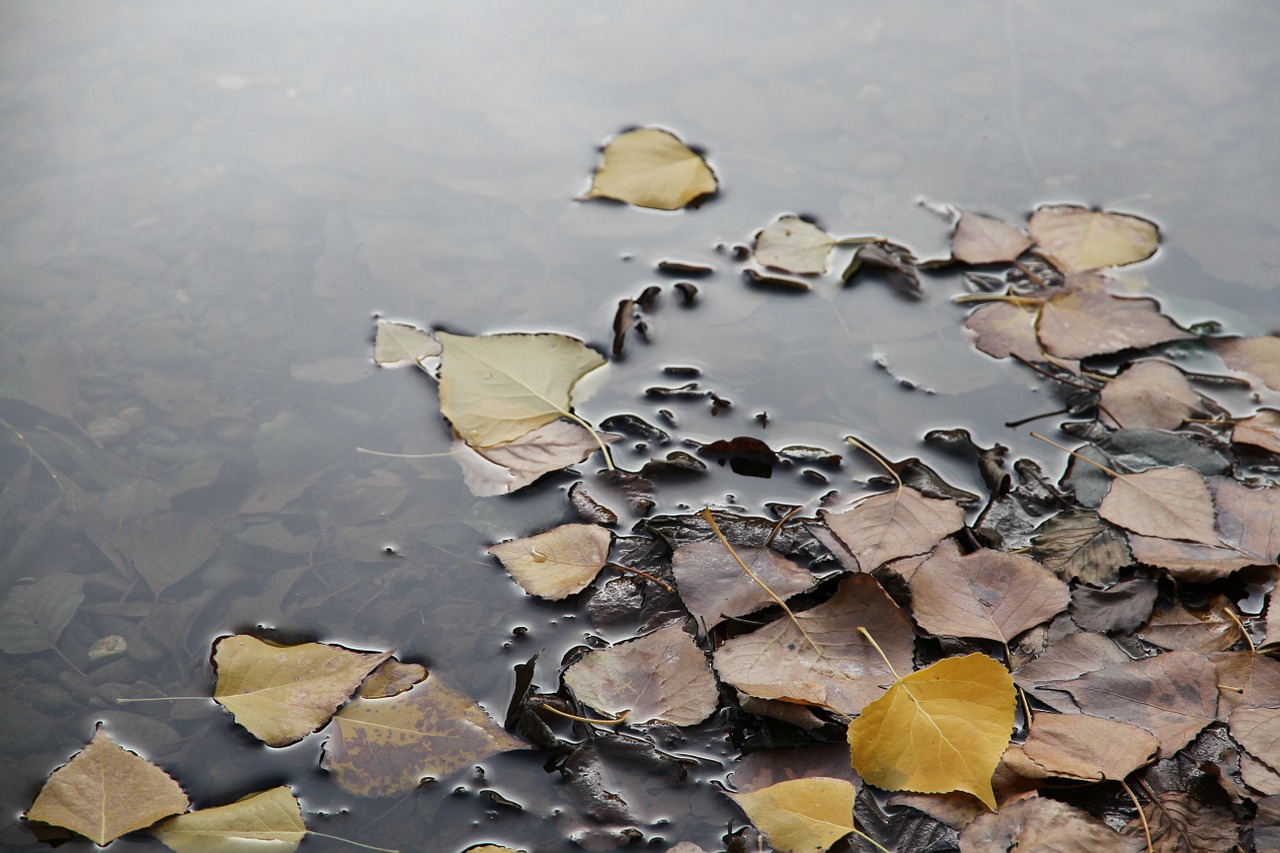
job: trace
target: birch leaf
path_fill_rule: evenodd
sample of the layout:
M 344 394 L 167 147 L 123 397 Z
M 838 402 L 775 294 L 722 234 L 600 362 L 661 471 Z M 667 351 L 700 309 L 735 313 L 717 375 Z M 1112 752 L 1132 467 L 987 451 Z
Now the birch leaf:
M 1076 272 L 1130 264 L 1143 260 L 1153 255 L 1160 239 L 1156 224 L 1142 217 L 1107 211 L 1094 210 L 1074 205 L 1047 205 L 1037 209 L 1028 223 L 1028 230 L 1038 246 L 1048 254 L 1055 265 L 1065 272 Z
M 565 524 L 534 536 L 497 544 L 489 548 L 488 553 L 498 558 L 520 586 L 529 594 L 552 600 L 560 600 L 581 591 L 593 580 L 607 561 L 612 538 L 611 532 L 597 525 L 585 524 Z
M 246 853 L 251 850 L 267 853 L 292 853 L 298 846 L 307 831 L 298 801 L 288 787 L 282 786 L 268 790 L 252 793 L 230 804 L 194 811 L 168 818 L 150 830 L 161 842 L 178 853 Z
M 460 439 L 454 441 L 450 452 L 462 469 L 465 482 L 475 496 L 482 497 L 512 493 L 533 483 L 545 474 L 582 462 L 599 449 L 599 443 L 591 432 L 577 424 L 557 419 L 515 439 L 477 450 Z M 608 443 L 617 437 L 602 433 L 599 437 Z
M 581 198 L 609 198 L 644 207 L 666 210 L 677 210 L 700 198 L 716 191 L 717 183 L 715 176 L 703 158 L 689 148 L 671 132 L 658 128 L 643 128 L 619 134 L 604 147 L 601 165 L 596 170 L 591 187 Z
M 863 571 L 873 571 L 885 563 L 898 558 L 926 553 L 944 537 L 957 530 L 964 525 L 964 510 L 953 501 L 925 497 L 913 489 L 903 488 L 896 491 L 873 495 L 859 501 L 851 508 L 843 511 L 823 510 L 822 515 L 829 528 L 852 551 Z
M 1031 239 L 1019 229 L 992 217 L 967 211 L 962 213 L 952 239 L 952 256 L 957 260 L 972 265 L 1013 262 L 1032 245 Z
M 1203 475 L 1184 465 L 1170 468 L 1156 468 L 1116 477 L 1098 509 L 1100 518 L 1139 534 L 1170 539 L 1178 539 L 1218 546 L 1221 542 L 1215 530 L 1215 514 L 1213 500 Z

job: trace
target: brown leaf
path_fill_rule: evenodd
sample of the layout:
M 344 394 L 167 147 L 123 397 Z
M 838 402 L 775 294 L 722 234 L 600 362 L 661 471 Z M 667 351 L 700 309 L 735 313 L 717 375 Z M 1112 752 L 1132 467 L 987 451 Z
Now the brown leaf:
M 1254 415 L 1235 422 L 1232 433 L 1232 441 L 1264 449 L 1273 453 L 1280 454 L 1280 410 L 1270 409 L 1261 409 Z
M 908 672 L 913 664 L 914 636 L 909 617 L 891 601 L 872 576 L 859 574 L 846 578 L 829 601 L 795 615 L 820 654 L 790 620 L 784 617 L 750 634 L 728 639 L 714 654 L 715 667 L 721 678 L 744 692 L 762 699 L 781 699 L 833 708 L 847 714 L 856 714 L 894 680 L 891 672 L 874 648 L 855 630 L 858 625 L 868 628 L 895 667 Z
M 1135 215 L 1091 209 L 1075 205 L 1042 205 L 1032 214 L 1027 229 L 1040 249 L 1047 253 L 1056 266 L 1065 272 L 1075 272 L 1131 264 L 1148 258 L 1155 252 L 1159 239 L 1158 228 L 1154 222 Z
M 1220 652 L 1209 656 L 1217 671 L 1219 688 L 1219 719 L 1225 721 L 1236 707 L 1280 707 L 1280 663 L 1268 656 L 1247 652 Z
M 1159 312 L 1157 303 L 1151 299 L 1122 297 L 1107 293 L 1102 277 L 1091 275 L 1069 276 L 1067 286 L 1043 305 L 1037 323 L 1037 334 L 1046 350 L 1059 358 L 1076 359 L 1134 349 L 1140 349 L 1171 341 L 1192 339 L 1196 336 L 1184 331 Z
M 1253 374 L 1262 380 L 1266 386 L 1274 390 L 1280 390 L 1280 336 L 1270 335 L 1257 337 L 1220 339 L 1211 341 L 1211 346 L 1215 349 L 1226 364 L 1232 369 Z
M 1094 511 L 1072 509 L 1063 511 L 1048 519 L 1038 528 L 1033 540 L 1032 555 L 1044 565 L 1066 579 L 1075 579 L 1087 584 L 1098 586 L 1114 583 L 1118 578 L 1118 570 L 1132 562 L 1124 538 L 1117 529 L 1101 520 Z
M 1049 619 L 1066 608 L 1069 602 L 1068 586 L 1028 556 L 984 549 L 962 557 L 954 540 L 946 540 L 937 546 L 932 554 L 915 572 L 910 581 L 914 617 L 920 626 L 935 636 L 973 637 L 991 639 L 1006 643 L 1022 632 Z
M 1041 362 L 1050 361 L 1069 368 L 1074 372 L 1079 372 L 1079 360 L 1054 358 L 1048 356 L 1037 334 L 1036 327 L 1040 308 L 1012 304 L 1005 302 L 997 302 L 981 306 L 973 311 L 964 322 L 964 326 L 977 334 L 976 346 L 984 352 L 997 358 L 1015 356 L 1030 362 Z
M 1113 478 L 1111 486 L 1098 509 L 1099 516 L 1112 523 L 1139 534 L 1170 539 L 1180 539 L 1216 546 L 1222 543 L 1215 530 L 1214 503 L 1203 476 L 1193 468 L 1178 466 L 1170 468 L 1154 468 Z
M 1257 805 L 1257 813 L 1253 822 L 1255 849 L 1257 853 L 1280 853 L 1280 795 L 1273 795 L 1259 801 Z
M 592 582 L 607 561 L 613 535 L 606 528 L 591 524 L 565 524 L 534 536 L 502 543 L 490 547 L 487 552 L 498 558 L 520 586 L 529 594 L 553 600 L 559 600 L 579 592 Z
M 1012 262 L 1031 246 L 1032 241 L 1023 231 L 995 218 L 981 214 L 966 211 L 961 214 L 952 239 L 952 257 L 959 261 L 973 265 Z
M 362 683 L 356 695 L 365 699 L 388 698 L 407 691 L 427 677 L 428 673 L 425 667 L 416 663 L 406 663 L 390 658 L 378 666 Z
M 1144 804 L 1143 809 L 1152 837 L 1154 853 L 1226 853 L 1234 849 L 1239 839 L 1239 827 L 1231 811 L 1196 800 L 1183 791 L 1160 792 L 1154 800 Z M 1145 838 L 1141 821 L 1135 817 L 1124 828 L 1125 834 L 1138 840 Z
M 1155 612 L 1150 621 L 1137 635 L 1144 640 L 1164 649 L 1193 651 L 1205 653 L 1223 651 L 1229 648 L 1242 638 L 1236 623 L 1226 614 L 1233 605 L 1226 597 L 1220 594 L 1213 597 L 1206 608 L 1191 609 L 1180 602 L 1167 602 Z
M 211 557 L 219 544 L 221 529 L 210 517 L 188 513 L 165 513 L 122 527 L 125 536 L 122 546 L 130 562 L 155 596 L 159 596 L 165 589 L 190 575 Z
M 1116 584 L 1104 590 L 1094 590 L 1083 586 L 1072 590 L 1071 617 L 1084 630 L 1104 633 L 1129 633 L 1147 621 L 1151 614 L 1159 591 L 1158 585 L 1154 580 L 1146 578 L 1134 578 Z
M 1038 657 L 1014 670 L 1015 682 L 1036 698 L 1061 712 L 1078 712 L 1079 708 L 1069 696 L 1057 690 L 1057 682 L 1065 682 L 1108 665 L 1127 662 L 1131 659 L 1113 641 L 1094 633 L 1079 633 L 1069 635 L 1057 641 Z
M 599 446 L 589 431 L 574 423 L 558 420 L 536 429 L 516 439 L 477 450 L 460 439 L 455 440 L 450 451 L 463 469 L 464 480 L 474 495 L 481 497 L 512 493 L 529 485 L 545 474 L 579 463 L 598 450 Z
M 1174 651 L 1141 660 L 1109 665 L 1068 682 L 1052 685 L 1069 693 L 1084 713 L 1139 726 L 1152 732 L 1161 741 L 1161 756 L 1168 757 L 1187 744 L 1202 729 L 1216 718 L 1217 694 L 1216 671 L 1205 656 L 1189 652 Z
M 126 833 L 149 826 L 163 818 L 186 811 L 190 802 L 179 785 L 162 770 L 134 753 L 117 746 L 100 728 L 89 745 L 51 774 L 27 814 L 27 819 L 64 827 L 85 836 L 101 846 Z
M 1280 771 L 1280 707 L 1238 707 L 1229 715 L 1228 728 L 1233 738 L 1256 759 L 1266 764 L 1274 771 Z
M 660 721 L 680 726 L 697 724 L 713 713 L 718 703 L 718 692 L 714 676 L 704 654 L 679 623 L 672 623 L 648 634 L 604 649 L 591 651 L 564 672 L 564 682 L 580 700 L 599 711 L 617 716 L 628 711 L 628 722 L 640 723 Z
M 1142 840 L 1120 835 L 1086 813 L 1052 799 L 1036 796 L 1004 806 L 998 813 L 981 815 L 960 832 L 960 853 L 1138 853 L 1145 848 Z
M 873 571 L 885 563 L 898 558 L 926 553 L 944 537 L 957 530 L 964 525 L 964 511 L 952 501 L 925 497 L 913 489 L 903 488 L 893 492 L 877 494 L 858 500 L 849 508 L 829 506 L 821 511 L 823 519 L 840 540 L 846 544 L 857 559 L 863 571 Z
M 728 617 L 744 616 L 773 603 L 768 593 L 745 573 L 722 543 L 716 541 L 694 542 L 678 548 L 672 556 L 671 567 L 681 598 L 702 629 L 712 628 Z M 784 600 L 814 586 L 816 579 L 812 573 L 772 550 L 753 546 L 735 546 L 735 551 L 762 583 Z
M 1167 362 L 1159 360 L 1141 360 L 1131 364 L 1101 390 L 1099 398 L 1100 422 L 1114 428 L 1144 428 L 1174 430 L 1180 427 L 1185 420 L 1197 414 L 1201 407 L 1200 395 L 1193 390 L 1182 371 Z
M 1152 761 L 1159 747 L 1157 738 L 1144 729 L 1128 724 L 1081 714 L 1059 714 L 1037 713 L 1023 747 L 1024 754 L 1055 776 L 1091 781 L 1124 779 L 1136 769 Z

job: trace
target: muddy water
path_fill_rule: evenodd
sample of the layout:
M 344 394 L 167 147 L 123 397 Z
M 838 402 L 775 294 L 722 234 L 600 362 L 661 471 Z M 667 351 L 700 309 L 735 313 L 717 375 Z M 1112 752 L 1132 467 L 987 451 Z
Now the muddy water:
M 532 603 L 482 552 L 494 540 L 538 531 L 568 517 L 563 474 L 511 498 L 473 498 L 450 458 L 405 462 L 355 452 L 444 453 L 450 445 L 431 384 L 419 375 L 370 366 L 374 314 L 471 332 L 562 330 L 608 349 L 617 302 L 660 284 L 645 340 L 631 335 L 606 387 L 581 409 L 590 420 L 631 413 L 669 431 L 674 443 L 746 436 L 837 451 L 852 433 L 893 458 L 920 454 L 959 487 L 980 489 L 973 466 L 920 444 L 929 428 L 960 426 L 1031 458 L 1052 458 L 1011 421 L 1061 404 L 1029 371 L 980 355 L 960 327 L 959 276 L 930 276 L 923 300 L 906 300 L 874 277 L 844 289 L 832 279 L 799 296 L 748 287 L 730 250 L 782 212 L 810 214 L 835 234 L 881 234 L 932 258 L 946 254 L 948 227 L 929 205 L 953 204 L 1016 220 L 1041 201 L 1074 201 L 1140 212 L 1163 226 L 1161 253 L 1130 276 L 1180 323 L 1219 320 L 1228 330 L 1253 334 L 1280 326 L 1277 10 L 1268 3 L 1050 6 L 1010 3 L 813 4 L 785 13 L 775 4 L 429 4 L 69 2 L 9 5 L 0 11 L 0 476 L 0 595 L 39 577 L 75 577 L 85 598 L 51 650 L 0 655 L 5 843 L 15 849 L 37 846 L 18 819 L 48 773 L 90 738 L 95 722 L 175 775 L 200 806 L 285 782 L 302 796 L 312 828 L 394 848 L 450 851 L 480 840 L 539 850 L 570 849 L 569 836 L 599 831 L 582 799 L 530 754 L 506 755 L 398 802 L 352 799 L 316 769 L 319 737 L 282 752 L 262 749 L 207 700 L 115 706 L 116 696 L 208 695 L 211 639 L 257 625 L 423 661 L 502 717 L 514 667 L 544 648 L 537 683 L 554 690 L 560 654 L 595 633 L 580 601 Z M 714 722 L 663 745 L 701 758 L 684 775 L 613 755 L 605 765 L 650 850 L 689 839 L 713 850 L 736 812 L 710 783 L 731 769 L 733 752 Z M 636 123 L 665 125 L 707 151 L 723 191 L 699 210 L 669 214 L 577 201 L 606 137 Z M 711 461 L 706 475 L 662 481 L 655 513 L 722 504 L 758 514 L 768 500 L 803 504 L 876 468 L 849 454 L 825 485 L 783 469 L 768 479 L 739 476 Z M 688 307 L 655 264 L 671 258 L 713 266 Z M 655 397 L 646 389 L 680 384 L 665 367 L 697 367 L 699 387 L 733 404 Z M 126 639 L 126 654 L 89 660 L 88 649 L 109 635 Z M 655 453 L 620 445 L 619 463 L 633 468 Z

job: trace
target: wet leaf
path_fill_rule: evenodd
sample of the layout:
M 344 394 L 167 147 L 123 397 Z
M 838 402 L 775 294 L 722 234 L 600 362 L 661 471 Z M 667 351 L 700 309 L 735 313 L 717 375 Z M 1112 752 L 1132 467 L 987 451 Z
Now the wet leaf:
M 217 680 L 213 698 L 234 715 L 236 722 L 271 747 L 288 746 L 324 726 L 337 708 L 351 697 L 368 674 L 390 657 L 390 653 L 359 653 L 334 645 L 310 643 L 293 646 L 277 646 L 247 635 L 222 637 L 214 643 L 213 659 Z
M 1160 238 L 1156 224 L 1144 218 L 1132 215 L 1091 209 L 1073 205 L 1046 205 L 1037 209 L 1030 218 L 1027 229 L 1038 245 L 1063 272 L 1077 272 L 1130 264 L 1143 260 L 1154 254 Z
M 1110 489 L 1098 509 L 1099 516 L 1112 523 L 1139 534 L 1163 538 L 1186 540 L 1216 546 L 1222 544 L 1215 530 L 1214 503 L 1203 476 L 1190 467 L 1179 466 L 1170 468 L 1153 468 L 1138 473 L 1122 475 L 1114 478 Z
M 1149 622 L 1137 635 L 1144 640 L 1163 649 L 1192 651 L 1208 653 L 1227 650 L 1242 638 L 1235 623 L 1227 614 L 1231 604 L 1227 598 L 1219 594 L 1213 597 L 1205 608 L 1192 609 L 1180 602 L 1168 602 L 1156 611 Z
M 1049 353 L 1060 358 L 1077 359 L 1135 349 L 1140 349 L 1171 341 L 1193 339 L 1195 335 L 1181 330 L 1159 311 L 1155 300 L 1117 296 L 1107 293 L 1102 278 L 1090 275 L 1068 277 L 1066 287 L 1043 304 L 1037 323 L 1037 334 L 1042 344 Z
M 559 600 L 579 592 L 592 582 L 607 561 L 613 535 L 606 528 L 591 524 L 566 524 L 534 536 L 502 543 L 490 547 L 487 552 L 498 558 L 520 586 L 529 594 L 553 600 Z
M 605 364 L 604 357 L 575 338 L 557 334 L 502 334 L 472 337 L 437 332 L 442 348 L 439 389 L 441 410 L 467 444 L 475 448 L 487 448 L 517 439 L 540 427 L 570 415 L 577 383 L 588 373 Z
M 1129 633 L 1145 623 L 1151 615 L 1159 590 L 1158 584 L 1154 580 L 1145 578 L 1135 578 L 1115 584 L 1102 591 L 1081 587 L 1073 590 L 1070 610 L 1073 621 L 1083 629 L 1103 633 Z
M 727 640 L 714 654 L 715 667 L 722 680 L 755 697 L 824 706 L 853 715 L 880 693 L 893 677 L 879 655 L 855 628 L 861 624 L 874 636 L 896 669 L 910 670 L 914 652 L 914 636 L 908 616 L 892 602 L 872 576 L 859 573 L 844 580 L 829 601 L 794 615 L 813 645 L 788 618 L 782 618 L 754 632 Z
M 1016 305 L 1005 302 L 997 302 L 980 306 L 972 312 L 964 322 L 964 326 L 977 334 L 976 346 L 985 353 L 997 358 L 1015 356 L 1030 362 L 1043 362 L 1052 360 L 1056 364 L 1064 366 L 1074 372 L 1079 372 L 1079 360 L 1055 358 L 1048 355 L 1037 334 L 1038 308 Z
M 895 681 L 886 694 L 865 707 L 849 725 L 848 734 L 853 766 L 866 782 L 884 789 L 934 793 L 965 791 L 977 797 L 992 811 L 997 807 L 990 780 L 1012 734 L 1016 696 L 1012 678 L 1004 667 L 982 654 L 971 654 L 963 657 L 945 658 Z
M 334 723 L 322 763 L 342 789 L 362 797 L 386 797 L 413 791 L 426 778 L 442 778 L 499 752 L 526 747 L 497 726 L 484 711 L 467 696 L 445 685 L 434 675 L 408 692 L 390 699 L 354 700 L 334 716 Z
M 1274 390 L 1280 390 L 1280 336 L 1271 335 L 1257 337 L 1221 339 L 1211 341 L 1211 345 L 1230 368 L 1255 375 L 1268 387 Z
M 1239 707 L 1231 712 L 1228 722 L 1229 732 L 1235 740 L 1256 759 L 1266 764 L 1275 771 L 1280 769 L 1280 707 Z
M 221 537 L 221 528 L 213 519 L 190 513 L 164 513 L 122 527 L 123 536 L 122 546 L 132 566 L 143 579 L 157 598 L 168 587 L 184 579 L 210 559 L 217 548 Z
M 1194 391 L 1181 371 L 1169 363 L 1158 360 L 1142 360 L 1132 364 L 1104 386 L 1099 397 L 1100 421 L 1109 426 L 1119 428 L 1177 429 L 1187 419 L 1195 416 L 1201 405 L 1200 396 Z
M 903 488 L 896 491 L 872 495 L 857 501 L 850 507 L 828 505 L 820 513 L 830 529 L 853 553 L 863 571 L 869 572 L 892 560 L 928 552 L 944 537 L 958 530 L 964 523 L 964 510 L 952 501 L 925 497 L 913 489 Z
M 1280 455 L 1280 410 L 1270 409 L 1261 409 L 1254 415 L 1235 422 L 1232 433 L 1232 441 L 1264 449 Z
M 251 849 L 265 853 L 290 853 L 297 848 L 307 831 L 298 801 L 288 787 L 282 786 L 254 793 L 227 805 L 203 809 L 169 818 L 150 830 L 164 845 L 179 853 L 242 853 Z
M 575 423 L 557 420 L 511 441 L 480 449 L 472 448 L 460 439 L 454 442 L 451 452 L 462 468 L 465 482 L 474 495 L 481 497 L 512 493 L 531 484 L 543 475 L 581 462 L 599 449 L 599 444 L 589 431 Z M 606 435 L 602 439 L 609 441 L 613 438 Z
M 1247 652 L 1223 652 L 1209 655 L 1217 671 L 1219 688 L 1219 720 L 1225 720 L 1236 707 L 1280 707 L 1280 663 L 1269 656 Z
M 1154 853 L 1226 853 L 1234 849 L 1239 839 L 1239 828 L 1231 810 L 1198 801 L 1182 792 L 1160 792 L 1155 800 L 1142 804 L 1152 838 Z M 1138 841 L 1143 841 L 1145 837 L 1141 821 L 1136 817 L 1124 827 L 1124 833 Z
M 820 228 L 793 215 L 784 215 L 756 234 L 754 252 L 757 261 L 767 267 L 789 273 L 817 275 L 826 272 L 828 259 L 837 241 Z
M 1148 731 L 1133 725 L 1081 714 L 1059 714 L 1037 713 L 1023 747 L 1024 754 L 1055 776 L 1091 781 L 1108 780 L 1123 780 L 1136 769 L 1152 762 L 1159 747 L 1159 740 Z
M 910 579 L 913 616 L 923 629 L 936 636 L 972 637 L 996 640 L 1006 644 L 1023 631 L 1050 619 L 1067 607 L 1070 597 L 1067 585 L 1030 557 L 985 549 L 963 556 L 954 540 L 946 540 L 937 546 L 931 556 L 921 564 Z
M 1204 656 L 1189 652 L 1173 651 L 1150 658 L 1106 666 L 1072 680 L 1052 685 L 1069 693 L 1084 713 L 1139 726 L 1153 733 L 1160 740 L 1162 757 L 1170 756 L 1185 745 L 1216 718 L 1217 684 L 1214 667 Z
M 618 134 L 603 149 L 602 163 L 596 170 L 591 187 L 581 198 L 586 199 L 601 197 L 627 202 L 638 206 L 666 210 L 677 210 L 704 196 L 716 192 L 717 179 L 702 157 L 690 149 L 673 133 L 659 128 L 642 128 Z
M 86 836 L 101 846 L 126 833 L 146 827 L 165 817 L 185 811 L 189 806 L 189 801 L 179 785 L 162 770 L 134 753 L 117 746 L 103 731 L 98 730 L 90 744 L 67 763 L 52 773 L 27 814 L 28 819 L 63 827 Z
M 1099 634 L 1079 633 L 1069 635 L 1054 643 L 1038 657 L 1016 669 L 1014 675 L 1017 684 L 1033 696 L 1060 711 L 1079 711 L 1078 707 L 1070 698 L 1054 689 L 1039 689 L 1059 687 L 1058 682 L 1068 681 L 1111 664 L 1127 663 L 1130 659 L 1114 642 Z
M 1124 538 L 1115 528 L 1100 519 L 1095 511 L 1072 509 L 1063 511 L 1048 519 L 1038 528 L 1033 540 L 1032 555 L 1048 568 L 1066 578 L 1097 586 L 1113 583 L 1118 579 L 1118 570 L 1132 562 Z
M 823 777 L 815 777 L 781 782 L 751 793 L 730 795 L 757 828 L 768 837 L 771 846 L 781 853 L 820 853 L 827 850 L 837 841 L 854 830 L 853 809 L 856 792 L 854 785 L 847 780 Z
M 375 327 L 374 354 L 375 363 L 382 366 L 392 366 L 406 364 L 419 364 L 426 358 L 439 355 L 442 349 L 441 344 L 432 334 L 409 324 L 378 319 Z
M 974 265 L 1013 262 L 1032 245 L 1032 240 L 1021 230 L 995 218 L 965 210 L 958 221 L 952 240 L 952 257 L 959 261 Z
M 408 690 L 425 679 L 428 673 L 425 667 L 416 663 L 406 663 L 390 658 L 379 665 L 362 683 L 356 695 L 360 698 L 369 699 L 386 698 L 398 695 Z
M 1037 796 L 1007 805 L 997 814 L 980 815 L 960 833 L 960 853 L 1138 853 L 1146 848 L 1142 840 L 1118 834 L 1085 812 L 1052 799 Z
M 564 682 L 580 700 L 599 711 L 616 716 L 630 710 L 627 721 L 637 723 L 660 721 L 682 726 L 699 723 L 715 711 L 718 701 L 718 691 L 714 676 L 704 654 L 677 622 L 635 639 L 620 643 L 608 648 L 589 652 L 565 671 Z
M 728 617 L 744 616 L 771 604 L 773 600 L 763 588 L 746 574 L 726 548 L 718 541 L 694 542 L 678 548 L 672 556 L 671 567 L 682 599 L 702 630 L 712 628 Z M 772 550 L 753 546 L 735 546 L 735 551 L 762 583 L 784 600 L 814 586 L 816 579 L 812 573 Z
M 0 608 L 0 651 L 12 654 L 29 654 L 55 648 L 58 640 L 84 600 L 82 577 L 68 573 L 57 573 L 31 583 L 19 583 L 11 588 Z

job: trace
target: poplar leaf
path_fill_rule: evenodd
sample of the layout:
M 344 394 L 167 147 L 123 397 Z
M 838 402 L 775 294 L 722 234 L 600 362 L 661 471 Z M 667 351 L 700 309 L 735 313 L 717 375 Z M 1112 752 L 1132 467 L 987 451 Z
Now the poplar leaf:
M 863 571 L 869 572 L 894 559 L 929 552 L 942 538 L 964 526 L 964 510 L 953 501 L 926 497 L 913 489 L 903 488 L 896 491 L 872 495 L 857 502 L 852 508 L 842 511 L 825 508 L 821 513 L 829 528 L 855 555 Z
M 612 538 L 610 531 L 593 524 L 566 524 L 533 536 L 496 544 L 488 549 L 488 553 L 498 558 L 520 586 L 529 594 L 553 600 L 560 600 L 581 591 L 593 580 L 607 561 Z
M 981 214 L 965 211 L 959 219 L 952 240 L 952 256 L 956 260 L 973 265 L 1012 262 L 1030 247 L 1032 240 L 1020 230 L 998 219 Z
M 597 168 L 590 188 L 581 199 L 604 197 L 630 203 L 636 206 L 676 211 L 701 197 L 716 192 L 717 184 L 715 176 L 702 157 L 690 149 L 674 133 L 658 128 L 643 128 L 619 134 L 604 147 L 601 165 Z
M 1074 205 L 1046 205 L 1037 209 L 1028 222 L 1028 230 L 1038 246 L 1048 254 L 1055 265 L 1065 272 L 1076 272 L 1130 264 L 1143 260 L 1153 255 L 1160 240 L 1156 224 L 1142 217 L 1107 211 L 1094 210 Z
M 856 789 L 852 783 L 843 779 L 816 777 L 781 782 L 750 793 L 730 795 L 757 828 L 766 835 L 773 848 L 781 853 L 820 853 L 827 850 L 837 841 L 854 830 L 853 811 Z
M 298 801 L 288 787 L 282 786 L 265 791 L 255 792 L 227 805 L 198 810 L 166 819 L 149 831 L 176 853 L 245 853 L 250 849 L 264 853 L 292 853 L 298 846 L 307 831 Z
M 1203 476 L 1192 468 L 1177 466 L 1170 468 L 1156 468 L 1116 477 L 1098 509 L 1101 518 L 1135 533 L 1162 538 L 1187 540 L 1215 546 L 1222 545 L 1214 526 L 1215 516 L 1213 500 Z
M 837 241 L 832 236 L 816 226 L 793 215 L 783 215 L 756 234 L 754 254 L 758 262 L 769 268 L 796 274 L 818 275 L 826 271 L 828 258 Z
M 391 366 L 409 363 L 419 363 L 424 359 L 441 353 L 441 346 L 438 340 L 429 332 L 408 324 L 378 319 L 375 327 L 374 358 L 375 363 L 382 366 Z

